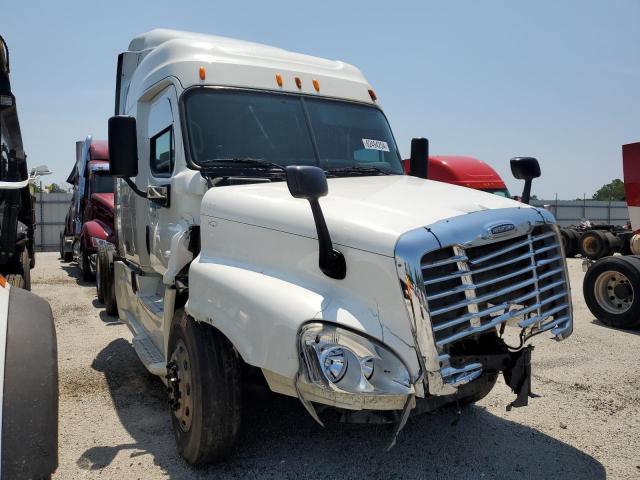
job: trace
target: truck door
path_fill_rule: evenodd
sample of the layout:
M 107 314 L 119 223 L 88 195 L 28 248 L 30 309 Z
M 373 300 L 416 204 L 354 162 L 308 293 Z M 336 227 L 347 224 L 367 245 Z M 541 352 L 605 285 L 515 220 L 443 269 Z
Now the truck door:
M 175 205 L 177 199 L 172 196 L 171 187 L 177 152 L 182 151 L 175 146 L 181 147 L 178 114 L 177 95 L 174 87 L 170 86 L 155 97 L 151 102 L 148 120 L 149 156 L 148 160 L 149 180 L 147 189 L 148 203 L 148 226 L 147 237 L 151 267 L 162 276 L 166 272 L 168 264 L 172 237 L 180 231 L 178 210 Z

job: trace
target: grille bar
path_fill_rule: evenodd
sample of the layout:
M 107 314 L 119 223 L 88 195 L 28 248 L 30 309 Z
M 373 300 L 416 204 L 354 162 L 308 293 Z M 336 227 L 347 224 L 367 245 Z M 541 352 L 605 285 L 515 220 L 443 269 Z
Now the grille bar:
M 496 297 L 504 295 L 535 283 L 536 279 L 528 279 L 528 280 L 512 285 L 501 290 L 489 293 L 482 297 L 477 297 L 460 302 L 459 303 L 447 306 L 432 312 L 432 316 L 437 316 L 443 313 L 469 306 L 470 305 L 488 301 Z
M 449 258 L 445 260 L 435 262 L 421 265 L 421 269 L 427 269 L 439 267 L 446 265 L 460 262 L 464 262 L 468 260 L 467 256 L 462 255 L 456 256 Z
M 566 326 L 571 321 L 569 291 L 565 275 L 565 267 L 558 236 L 554 227 L 547 225 L 537 225 L 529 232 L 515 237 L 477 245 L 452 245 L 426 254 L 422 257 L 421 264 L 427 304 L 436 346 L 444 353 L 448 351 L 446 346 L 470 336 L 488 331 L 507 321 L 517 320 L 520 327 L 541 331 Z
M 530 243 L 540 241 L 555 235 L 553 232 L 551 232 L 546 234 L 540 235 L 530 238 L 528 238 L 520 242 L 515 243 L 506 247 L 481 257 L 475 259 L 470 262 L 472 264 L 478 264 L 505 254 L 512 251 L 527 245 Z

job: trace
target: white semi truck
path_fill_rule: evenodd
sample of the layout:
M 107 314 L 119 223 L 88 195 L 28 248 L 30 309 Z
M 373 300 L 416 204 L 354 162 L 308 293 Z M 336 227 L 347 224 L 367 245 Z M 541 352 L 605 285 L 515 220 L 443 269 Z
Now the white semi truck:
M 166 381 L 178 450 L 193 465 L 222 460 L 232 448 L 240 427 L 242 384 L 258 377 L 265 380 L 272 391 L 298 398 L 319 423 L 326 409 L 336 409 L 346 421 L 396 421 L 394 439 L 411 413 L 428 411 L 450 402 L 471 403 L 488 394 L 501 371 L 517 397 L 510 406 L 525 406 L 530 395 L 531 336 L 547 331 L 560 341 L 572 333 L 572 308 L 566 268 L 555 221 L 547 211 L 479 191 L 404 175 L 398 148 L 373 89 L 355 66 L 218 36 L 155 29 L 134 39 L 118 60 L 115 114 L 109 121 L 110 172 L 116 177 L 116 252 L 101 251 L 115 292 L 119 316 L 133 331 L 133 345 L 146 368 Z M 511 164 L 517 177 L 529 181 L 540 172 L 536 161 L 525 157 Z M 412 144 L 413 174 L 425 167 L 425 143 L 417 138 Z M 516 343 L 506 344 L 505 325 L 516 328 Z

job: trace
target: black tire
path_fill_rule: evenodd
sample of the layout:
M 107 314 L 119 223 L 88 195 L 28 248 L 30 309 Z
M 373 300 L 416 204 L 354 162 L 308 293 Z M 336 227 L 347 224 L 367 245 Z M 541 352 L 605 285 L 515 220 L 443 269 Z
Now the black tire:
M 493 389 L 497 382 L 498 374 L 494 373 L 485 373 L 477 379 L 461 388 L 462 392 L 461 391 L 462 396 L 458 400 L 459 405 L 463 407 L 476 403 L 486 397 Z M 465 395 L 464 390 L 467 388 L 474 388 L 475 392 L 469 395 Z M 475 387 L 479 387 L 476 390 Z
M 69 262 L 73 260 L 73 252 L 64 252 L 64 232 L 60 232 L 60 259 L 64 262 Z
M 26 249 L 22 251 L 20 260 L 20 271 L 15 273 L 8 274 L 6 278 L 8 282 L 11 286 L 27 290 L 31 290 L 30 276 L 29 257 L 28 252 Z
M 584 233 L 580 238 L 579 247 L 580 252 L 583 257 L 593 260 L 597 260 L 606 256 L 609 254 L 610 248 L 609 243 L 604 231 L 596 230 L 591 230 Z
M 607 325 L 617 328 L 629 329 L 640 328 L 640 258 L 632 256 L 612 256 L 601 259 L 591 266 L 586 273 L 583 284 L 583 293 L 588 308 L 595 317 Z
M 561 240 L 564 253 L 567 258 L 570 258 L 575 256 L 577 252 L 577 246 L 578 240 L 576 232 L 570 229 L 561 228 L 560 231 Z
M 36 262 L 36 252 L 34 251 L 29 254 L 30 258 L 30 262 L 29 263 L 30 269 L 31 269 L 35 268 Z
M 621 238 L 609 231 L 604 231 L 604 235 L 607 241 L 608 248 L 608 252 L 607 256 L 613 255 L 613 254 L 622 250 L 623 243 Z
M 103 263 L 105 258 L 104 249 L 103 247 L 99 247 L 97 255 L 96 266 L 96 293 L 98 302 L 104 304 L 104 288 L 106 284 L 105 274 L 108 270 L 103 266 Z
M 94 280 L 95 276 L 91 270 L 89 258 L 89 255 L 81 244 L 80 249 L 80 254 L 81 258 L 80 261 L 80 265 L 82 276 L 82 281 L 90 281 Z
M 183 376 L 192 383 L 177 382 L 173 390 L 181 388 L 179 401 L 172 413 L 172 424 L 179 454 L 191 465 L 200 466 L 224 460 L 230 453 L 234 446 L 238 436 L 241 420 L 241 374 L 240 361 L 228 340 L 211 326 L 195 321 L 182 310 L 178 310 L 175 316 L 169 341 L 169 365 L 183 365 L 184 359 L 188 359 L 187 369 L 178 371 L 172 370 L 176 378 Z M 192 405 L 192 411 L 180 412 L 187 405 Z M 185 420 L 189 422 L 187 429 L 183 423 Z M 180 420 L 176 412 L 182 413 Z
M 30 265 L 31 261 L 28 250 L 26 248 L 22 251 L 21 256 L 22 276 L 24 280 L 24 289 L 30 291 L 31 289 L 31 284 L 30 273 L 31 267 Z
M 566 257 L 575 257 L 579 252 L 579 243 L 580 237 L 577 231 L 569 228 L 570 229 L 566 229 L 568 235 L 570 240 L 569 245 L 569 251 Z
M 114 271 L 114 247 L 111 245 L 103 247 L 102 271 L 104 271 L 103 276 L 103 292 L 105 308 L 106 313 L 113 316 L 117 315 L 118 313 L 117 303 L 115 294 Z M 100 261 L 100 256 L 97 260 Z

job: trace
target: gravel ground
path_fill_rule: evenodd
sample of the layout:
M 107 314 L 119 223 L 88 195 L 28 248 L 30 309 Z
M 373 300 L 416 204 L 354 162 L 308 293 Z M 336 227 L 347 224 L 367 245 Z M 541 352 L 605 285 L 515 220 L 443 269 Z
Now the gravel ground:
M 162 382 L 146 372 L 129 343 L 131 336 L 125 325 L 104 313 L 96 299 L 94 286 L 79 281 L 76 264 L 60 263 L 55 253 L 41 253 L 32 275 L 34 292 L 50 301 L 57 327 L 60 381 L 60 465 L 54 479 L 255 478 L 573 478 L 577 479 L 640 478 L 640 333 L 609 329 L 594 319 L 584 304 L 581 290 L 583 274 L 579 260 L 570 260 L 570 274 L 574 292 L 575 332 L 566 342 L 553 342 L 545 334 L 535 338 L 533 390 L 543 397 L 532 400 L 528 407 L 505 412 L 505 405 L 514 398 L 502 381 L 481 403 L 465 410 L 456 426 L 454 410 L 411 418 L 392 451 L 383 452 L 392 434 L 388 426 L 328 424 L 324 429 L 315 424 L 297 400 L 270 394 L 247 402 L 243 432 L 235 454 L 226 464 L 196 471 L 188 468 L 176 453 Z

